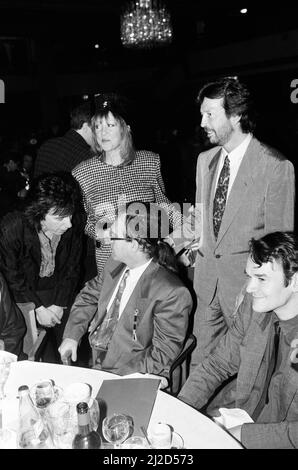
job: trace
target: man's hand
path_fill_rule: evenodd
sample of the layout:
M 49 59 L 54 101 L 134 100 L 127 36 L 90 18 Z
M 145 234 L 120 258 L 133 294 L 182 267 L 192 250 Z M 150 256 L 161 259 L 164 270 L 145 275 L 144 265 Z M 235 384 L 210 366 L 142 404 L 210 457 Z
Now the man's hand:
M 63 357 L 65 357 L 69 356 L 68 352 L 71 352 L 71 358 L 73 362 L 76 362 L 77 358 L 77 351 L 78 343 L 77 341 L 70 338 L 65 338 L 58 349 L 59 353 L 60 353 L 61 359 L 63 362 Z
M 57 323 L 60 324 L 61 322 L 58 314 L 48 308 L 43 307 L 45 306 L 41 306 L 35 309 L 36 317 L 40 325 L 47 327 L 54 327 Z
M 226 430 L 231 434 L 231 435 L 239 441 L 241 442 L 241 431 L 242 425 L 238 425 Z

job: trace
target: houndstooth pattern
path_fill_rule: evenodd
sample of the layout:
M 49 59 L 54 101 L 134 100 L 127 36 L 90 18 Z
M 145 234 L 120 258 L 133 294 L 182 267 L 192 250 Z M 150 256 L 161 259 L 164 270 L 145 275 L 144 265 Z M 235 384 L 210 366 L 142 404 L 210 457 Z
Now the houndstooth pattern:
M 228 154 L 225 158 L 224 163 L 219 178 L 213 204 L 213 220 L 214 234 L 216 239 L 217 239 L 223 216 L 225 208 L 226 202 L 229 183 L 230 173 L 230 164 Z
M 121 203 L 137 201 L 154 202 L 161 205 L 170 212 L 170 218 L 171 222 L 174 226 L 178 226 L 181 222 L 181 213 L 174 208 L 171 207 L 171 203 L 165 194 L 165 188 L 160 169 L 160 160 L 159 155 L 149 151 L 137 151 L 134 161 L 130 164 L 126 166 L 115 166 L 109 165 L 102 161 L 98 155 L 94 157 L 84 161 L 75 167 L 72 173 L 79 183 L 82 191 L 84 205 L 87 215 L 87 220 L 85 231 L 91 238 L 95 239 L 95 226 L 97 222 L 104 224 L 105 222 L 112 223 L 115 219 L 117 206 Z M 99 248 L 96 247 L 96 258 L 98 273 L 99 275 L 103 269 L 105 264 L 111 253 L 111 247 L 108 245 L 103 245 Z

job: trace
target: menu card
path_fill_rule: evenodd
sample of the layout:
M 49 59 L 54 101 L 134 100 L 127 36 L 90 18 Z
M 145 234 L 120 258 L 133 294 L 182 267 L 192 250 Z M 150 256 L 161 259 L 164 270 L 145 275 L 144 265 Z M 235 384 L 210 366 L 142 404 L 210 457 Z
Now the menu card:
M 134 427 L 133 435 L 143 435 L 140 426 L 144 426 L 147 429 L 155 401 L 158 388 L 160 383 L 159 379 L 140 378 L 132 379 L 126 379 L 104 380 L 99 390 L 96 398 L 99 404 L 100 412 L 100 422 L 99 431 L 101 428 L 101 423 L 105 417 L 114 413 L 118 413 L 128 415 L 133 419 Z

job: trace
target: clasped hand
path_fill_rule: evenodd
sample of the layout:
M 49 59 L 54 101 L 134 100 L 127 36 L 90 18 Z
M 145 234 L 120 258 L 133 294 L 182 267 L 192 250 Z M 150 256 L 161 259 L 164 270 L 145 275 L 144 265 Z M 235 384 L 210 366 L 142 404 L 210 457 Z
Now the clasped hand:
M 63 307 L 54 305 L 52 305 L 48 307 L 41 306 L 35 309 L 37 321 L 39 322 L 39 324 L 45 327 L 53 327 L 57 324 L 61 324 L 61 319 L 63 315 Z

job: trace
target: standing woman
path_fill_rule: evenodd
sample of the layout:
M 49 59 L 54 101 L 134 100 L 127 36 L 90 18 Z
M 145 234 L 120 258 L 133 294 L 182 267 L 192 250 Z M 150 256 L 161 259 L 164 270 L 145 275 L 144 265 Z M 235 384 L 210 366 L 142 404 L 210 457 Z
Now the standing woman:
M 166 197 L 164 183 L 161 175 L 159 155 L 149 151 L 142 150 L 136 151 L 133 146 L 130 123 L 129 104 L 125 98 L 113 93 L 96 95 L 96 108 L 93 123 L 94 146 L 98 152 L 97 156 L 82 162 L 73 169 L 72 173 L 79 183 L 82 191 L 84 205 L 87 215 L 86 233 L 95 241 L 99 239 L 103 229 L 111 225 L 115 220 L 117 208 L 126 203 L 134 201 L 154 202 L 161 205 L 169 210 L 171 215 L 171 222 L 178 226 L 181 222 L 181 214 L 171 206 L 170 200 Z M 109 244 L 103 244 L 96 241 L 96 262 L 99 275 L 111 253 L 111 248 Z
M 25 317 L 34 306 L 37 323 L 48 329 L 48 337 L 52 339 L 54 351 L 60 343 L 70 307 L 76 295 L 80 271 L 80 263 L 84 222 L 81 215 L 76 211 L 79 200 L 79 189 L 77 183 L 70 174 L 58 174 L 43 175 L 34 181 L 26 199 L 25 206 L 22 211 L 9 212 L 2 220 L 0 226 L 0 269 L 5 277 L 13 298 Z

